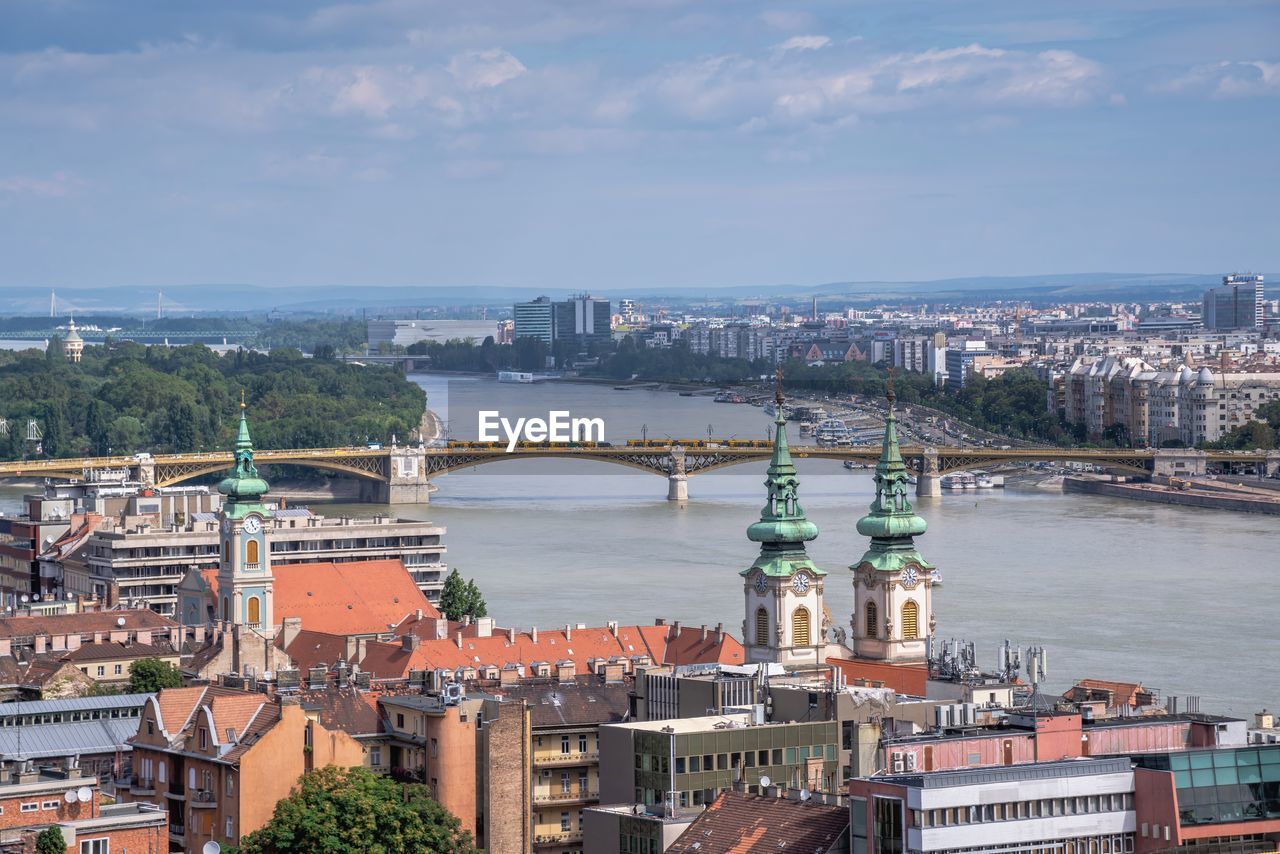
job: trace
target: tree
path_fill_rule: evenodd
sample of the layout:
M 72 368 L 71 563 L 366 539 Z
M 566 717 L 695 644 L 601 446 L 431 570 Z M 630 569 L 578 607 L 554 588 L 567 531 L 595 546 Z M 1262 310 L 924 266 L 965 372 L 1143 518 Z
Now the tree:
M 439 603 L 439 610 L 448 620 L 459 621 L 467 611 L 469 603 L 466 585 L 457 569 L 453 568 L 448 575 L 442 588 Z
M 241 840 L 240 854 L 280 854 L 298 851 L 375 854 L 421 851 L 436 854 L 476 854 L 470 834 L 462 830 L 460 821 L 429 796 L 425 785 L 403 784 L 360 767 L 345 769 L 328 766 L 306 773 L 289 797 L 278 802 L 270 822 Z
M 164 688 L 179 688 L 184 686 L 181 671 L 167 662 L 157 658 L 138 659 L 129 666 L 129 689 L 131 693 L 154 693 Z
M 56 827 L 48 827 L 36 837 L 35 854 L 66 854 L 67 844 L 61 830 Z
M 467 584 L 465 589 L 466 603 L 467 601 L 466 613 L 470 615 L 473 619 L 477 619 L 487 616 L 487 605 L 474 580 L 470 579 Z
M 114 453 L 127 453 L 140 449 L 143 443 L 145 434 L 145 427 L 138 418 L 126 415 L 115 418 L 112 422 L 107 432 L 107 441 L 109 446 Z

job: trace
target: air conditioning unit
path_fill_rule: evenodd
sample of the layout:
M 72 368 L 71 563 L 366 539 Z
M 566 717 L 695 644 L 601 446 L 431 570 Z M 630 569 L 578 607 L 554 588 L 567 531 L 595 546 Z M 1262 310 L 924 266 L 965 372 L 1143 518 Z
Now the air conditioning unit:
M 905 754 L 905 766 L 907 771 L 913 771 L 917 770 L 917 756 L 913 753 Z
M 904 770 L 904 755 L 900 752 L 896 752 L 892 754 L 892 769 L 894 773 L 902 773 Z

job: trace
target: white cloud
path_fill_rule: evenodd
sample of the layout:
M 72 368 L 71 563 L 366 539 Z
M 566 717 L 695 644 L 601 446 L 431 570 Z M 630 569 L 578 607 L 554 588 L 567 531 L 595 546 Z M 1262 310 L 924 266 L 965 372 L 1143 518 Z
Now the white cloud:
M 467 89 L 484 89 L 493 88 L 523 75 L 528 69 L 514 56 L 499 47 L 486 50 L 472 51 L 454 56 L 447 67 L 448 72 Z
M 1273 63 L 1260 60 L 1248 61 L 1227 61 L 1195 67 L 1183 75 L 1156 88 L 1161 91 L 1203 93 L 1215 98 L 1238 98 L 1280 94 L 1280 63 Z
M 802 36 L 794 36 L 777 45 L 777 50 L 784 52 L 794 50 L 804 51 L 817 50 L 830 46 L 832 42 L 829 37 L 821 35 L 806 35 Z
M 79 191 L 85 183 L 77 177 L 66 172 L 58 171 L 46 177 L 31 175 L 18 175 L 0 179 L 0 199 L 9 196 L 20 196 L 40 198 L 62 198 Z

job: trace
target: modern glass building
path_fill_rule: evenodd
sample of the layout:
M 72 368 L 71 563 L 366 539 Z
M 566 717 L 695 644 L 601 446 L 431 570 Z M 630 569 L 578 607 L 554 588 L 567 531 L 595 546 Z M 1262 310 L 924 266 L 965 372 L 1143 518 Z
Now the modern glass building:
M 1202 313 L 1203 325 L 1206 330 L 1243 329 L 1254 329 L 1263 327 L 1264 282 L 1263 276 L 1250 274 L 1231 274 L 1223 277 L 1222 285 L 1205 291 Z
M 1137 767 L 1173 772 L 1179 821 L 1182 826 L 1247 822 L 1280 818 L 1280 744 L 1228 749 L 1201 750 L 1151 755 L 1136 755 L 1131 758 Z

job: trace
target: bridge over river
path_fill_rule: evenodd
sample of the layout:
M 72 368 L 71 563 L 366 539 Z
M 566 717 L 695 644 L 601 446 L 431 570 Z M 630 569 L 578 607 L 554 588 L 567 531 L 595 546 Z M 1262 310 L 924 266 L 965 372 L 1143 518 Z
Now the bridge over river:
M 771 447 L 766 442 L 736 443 L 708 441 L 688 445 L 633 442 L 628 444 L 575 446 L 555 445 L 523 445 L 508 452 L 505 446 L 494 443 L 451 442 L 448 447 L 388 446 L 254 451 L 257 464 L 301 466 L 359 478 L 369 483 L 366 498 L 381 503 L 427 503 L 433 477 L 467 468 L 513 460 L 547 458 L 592 461 L 630 467 L 667 478 L 671 500 L 688 498 L 688 477 L 747 462 L 768 459 Z M 1203 476 L 1211 465 L 1233 469 L 1252 467 L 1260 477 L 1280 472 L 1280 451 L 1233 452 L 1160 449 L 1110 450 L 1101 449 L 926 447 L 902 447 L 903 458 L 917 474 L 917 495 L 940 495 L 940 476 L 949 472 L 1009 463 L 1049 462 L 1058 464 L 1081 463 L 1098 465 L 1117 472 L 1169 476 Z M 230 469 L 234 455 L 222 452 L 28 460 L 0 463 L 0 478 L 45 478 L 80 480 L 112 473 L 159 488 Z M 879 445 L 850 447 L 792 446 L 792 457 L 848 460 L 874 465 L 880 454 Z

